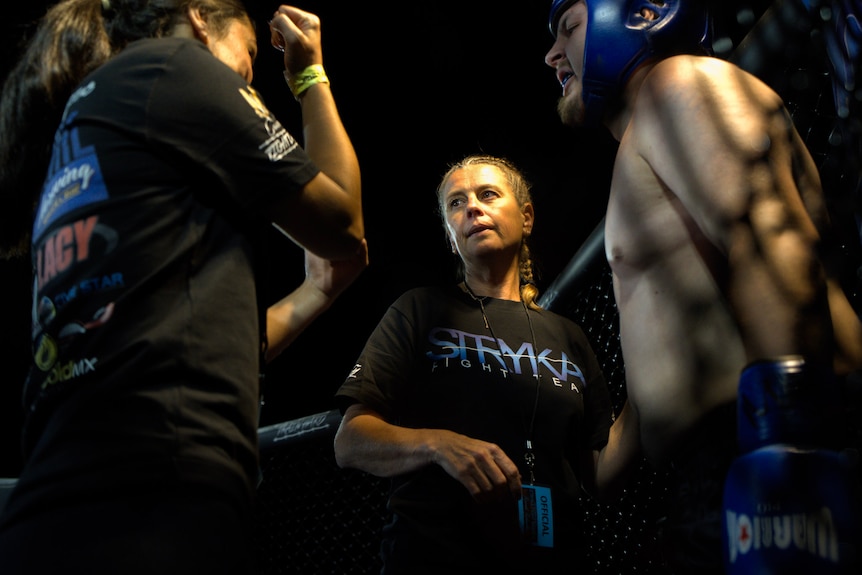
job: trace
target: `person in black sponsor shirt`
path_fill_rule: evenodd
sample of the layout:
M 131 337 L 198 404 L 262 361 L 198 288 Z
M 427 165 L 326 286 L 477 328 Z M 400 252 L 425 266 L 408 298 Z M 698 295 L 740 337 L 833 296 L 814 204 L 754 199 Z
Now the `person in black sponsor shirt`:
M 393 516 L 384 529 L 381 550 L 384 574 L 511 572 L 516 573 L 569 573 L 585 560 L 586 545 L 579 502 L 582 488 L 607 497 L 622 483 L 611 465 L 635 461 L 637 444 L 622 441 L 625 429 L 613 423 L 613 414 L 606 381 L 584 332 L 573 321 L 537 306 L 531 256 L 527 244 L 535 219 L 528 183 L 516 167 L 502 157 L 469 156 L 449 169 L 438 188 L 438 202 L 448 242 L 463 264 L 463 281 L 457 284 L 410 289 L 394 302 L 371 334 L 354 367 L 335 395 L 344 415 L 334 441 L 335 459 L 340 466 L 392 478 L 388 507 Z
M 5 257 L 31 256 L 33 267 L 32 365 L 24 389 L 23 470 L 0 518 L 2 573 L 244 573 L 253 568 L 248 526 L 258 474 L 257 431 L 260 371 L 367 266 L 358 161 L 342 124 L 322 64 L 320 20 L 313 14 L 282 4 L 272 16 L 268 40 L 284 53 L 285 77 L 302 110 L 305 148 L 271 114 L 251 84 L 257 45 L 255 27 L 239 0 L 65 0 L 50 8 L 3 87 L 0 115 L 0 188 L 4 205 L 0 246 Z M 274 224 L 306 251 L 306 283 L 269 309 L 263 309 L 266 236 Z

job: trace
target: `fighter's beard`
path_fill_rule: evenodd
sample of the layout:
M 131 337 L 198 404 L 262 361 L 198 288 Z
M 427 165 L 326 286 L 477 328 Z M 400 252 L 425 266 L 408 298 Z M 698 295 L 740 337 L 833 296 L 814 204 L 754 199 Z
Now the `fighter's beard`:
M 585 107 L 580 94 L 571 94 L 560 98 L 557 103 L 557 112 L 563 124 L 572 127 L 579 126 L 584 123 L 585 115 Z

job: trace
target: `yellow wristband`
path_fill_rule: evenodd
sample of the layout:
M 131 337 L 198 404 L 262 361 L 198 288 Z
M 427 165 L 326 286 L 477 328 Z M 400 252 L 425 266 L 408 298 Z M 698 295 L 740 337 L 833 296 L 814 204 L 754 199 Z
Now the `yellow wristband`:
M 292 77 L 288 78 L 288 86 L 296 99 L 299 100 L 300 95 L 313 85 L 320 83 L 330 83 L 322 65 L 318 64 L 314 64 L 309 66 L 299 73 Z

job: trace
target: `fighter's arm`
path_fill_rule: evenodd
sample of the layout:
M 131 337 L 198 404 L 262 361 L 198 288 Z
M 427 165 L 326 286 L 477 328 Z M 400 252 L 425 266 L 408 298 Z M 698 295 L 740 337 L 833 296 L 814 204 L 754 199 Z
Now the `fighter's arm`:
M 845 375 L 855 371 L 862 370 L 862 323 L 859 316 L 850 303 L 838 280 L 831 278 L 827 278 L 829 303 L 832 317 L 833 330 L 835 341 L 834 369 L 836 374 Z
M 599 500 L 608 500 L 620 495 L 626 482 L 641 461 L 642 453 L 640 442 L 639 425 L 637 411 L 630 401 L 626 401 L 620 413 L 616 418 L 610 429 L 608 443 L 600 450 L 593 450 L 590 464 L 592 473 L 584 474 L 586 478 L 591 478 L 592 484 L 587 483 L 587 487 Z
M 414 471 L 431 464 L 438 465 L 459 482 L 479 501 L 509 496 L 520 497 L 520 475 L 517 467 L 497 445 L 465 436 L 445 429 L 415 429 L 398 426 L 387 422 L 380 414 L 361 404 L 354 404 L 347 408 L 334 440 L 335 460 L 341 468 L 356 468 L 380 477 L 389 477 Z

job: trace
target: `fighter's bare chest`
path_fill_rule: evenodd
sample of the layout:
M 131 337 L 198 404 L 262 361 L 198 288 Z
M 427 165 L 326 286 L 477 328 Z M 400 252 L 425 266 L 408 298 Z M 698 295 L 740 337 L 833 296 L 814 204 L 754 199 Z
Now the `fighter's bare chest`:
M 642 158 L 621 148 L 615 164 L 605 219 L 605 240 L 606 254 L 612 268 L 638 267 L 647 266 L 670 255 L 689 244 L 692 223 L 678 198 Z

